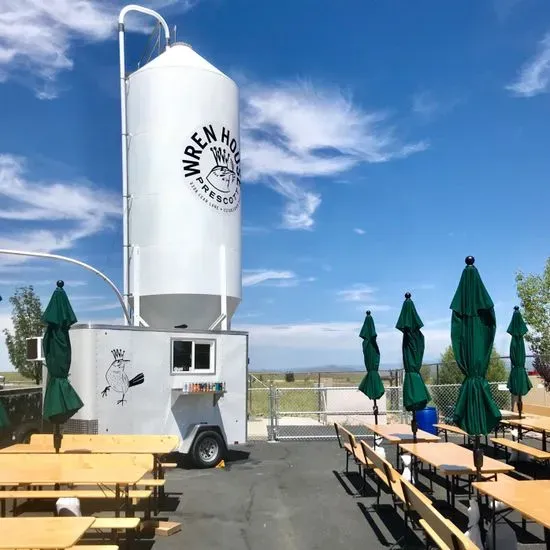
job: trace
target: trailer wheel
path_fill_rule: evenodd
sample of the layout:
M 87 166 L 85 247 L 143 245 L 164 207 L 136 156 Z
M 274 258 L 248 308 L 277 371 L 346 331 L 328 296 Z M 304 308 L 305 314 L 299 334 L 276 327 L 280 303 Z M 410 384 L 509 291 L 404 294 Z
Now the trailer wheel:
M 201 468 L 208 468 L 217 465 L 223 457 L 225 445 L 222 438 L 216 431 L 205 431 L 198 434 L 193 447 L 192 457 L 195 465 Z

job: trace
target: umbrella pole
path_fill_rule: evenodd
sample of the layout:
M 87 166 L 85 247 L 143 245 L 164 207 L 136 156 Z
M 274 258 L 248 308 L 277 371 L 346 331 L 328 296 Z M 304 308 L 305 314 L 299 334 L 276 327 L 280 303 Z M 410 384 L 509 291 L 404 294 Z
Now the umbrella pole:
M 61 445 L 62 436 L 60 430 L 60 426 L 58 423 L 54 424 L 54 432 L 53 437 L 55 452 L 59 453 Z
M 480 436 L 475 434 L 474 445 L 474 465 L 476 469 L 476 475 L 477 481 L 482 481 L 481 470 L 483 466 L 483 451 L 480 447 Z
M 375 424 L 378 425 L 378 414 L 379 410 L 378 409 L 377 401 L 376 399 L 372 401 L 374 402 L 373 411 L 375 419 Z
M 417 431 L 418 429 L 416 417 L 416 411 L 412 410 L 412 418 L 411 425 L 413 436 L 413 443 L 416 444 L 417 442 Z
M 522 419 L 522 412 L 523 408 L 522 397 L 520 394 L 518 397 L 517 408 L 518 406 L 519 419 Z

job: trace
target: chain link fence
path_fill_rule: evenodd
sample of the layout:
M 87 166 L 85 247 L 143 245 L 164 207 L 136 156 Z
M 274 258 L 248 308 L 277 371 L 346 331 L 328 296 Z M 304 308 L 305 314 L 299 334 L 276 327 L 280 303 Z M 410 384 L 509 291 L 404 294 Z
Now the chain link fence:
M 358 384 L 324 386 L 317 382 L 307 386 L 293 387 L 253 382 L 248 394 L 249 421 L 248 425 L 249 439 L 289 440 L 330 439 L 335 437 L 334 422 L 353 428 L 354 433 L 367 435 L 365 424 L 374 423 L 373 402 L 356 389 Z M 411 422 L 410 414 L 403 407 L 403 385 L 385 386 L 385 394 L 378 402 L 379 414 L 378 423 Z M 460 384 L 431 384 L 427 386 L 432 399 L 428 405 L 437 408 L 439 421 L 448 423 L 452 422 L 454 407 L 458 399 Z M 510 410 L 512 406 L 512 397 L 507 388 L 505 382 L 489 382 L 493 398 L 500 409 Z

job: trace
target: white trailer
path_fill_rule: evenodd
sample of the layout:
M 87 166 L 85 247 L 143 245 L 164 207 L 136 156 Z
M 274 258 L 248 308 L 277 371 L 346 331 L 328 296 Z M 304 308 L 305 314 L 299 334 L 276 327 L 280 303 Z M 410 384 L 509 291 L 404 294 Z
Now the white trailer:
M 182 440 L 178 452 L 189 455 L 198 467 L 209 467 L 216 465 L 225 454 L 229 446 L 245 443 L 247 439 L 247 383 L 248 337 L 246 333 L 230 331 L 196 331 L 185 329 L 163 330 L 130 326 L 78 324 L 72 327 L 70 333 L 73 352 L 70 380 L 84 403 L 84 407 L 66 424 L 65 431 L 73 433 L 154 434 L 178 435 Z

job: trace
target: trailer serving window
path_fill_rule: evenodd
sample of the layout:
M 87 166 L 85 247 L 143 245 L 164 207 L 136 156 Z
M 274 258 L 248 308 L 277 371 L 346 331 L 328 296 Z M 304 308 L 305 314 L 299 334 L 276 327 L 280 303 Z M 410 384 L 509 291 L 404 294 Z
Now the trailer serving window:
M 172 339 L 171 344 L 171 372 L 175 374 L 186 373 L 215 373 L 215 340 Z

